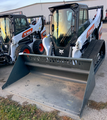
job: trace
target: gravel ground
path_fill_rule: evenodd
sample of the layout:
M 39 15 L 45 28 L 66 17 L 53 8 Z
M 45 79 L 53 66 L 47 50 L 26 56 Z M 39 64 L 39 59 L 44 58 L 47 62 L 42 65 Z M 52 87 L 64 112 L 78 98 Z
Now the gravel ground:
M 107 102 L 107 73 L 106 75 L 107 71 L 107 55 L 106 55 L 105 59 L 97 72 L 95 76 L 95 80 L 96 84 L 94 89 L 89 99 L 97 102 Z M 92 109 L 87 106 L 85 106 L 81 120 L 107 120 L 107 109 L 98 110 Z M 8 95 L 11 95 L 8 91 L 4 90 L 1 89 L 1 86 L 4 84 L 8 77 L 13 67 L 12 65 L 10 66 L 4 66 L 0 67 L 0 97 L 1 96 L 6 98 L 10 96 Z M 35 104 L 35 101 L 30 100 L 26 98 L 20 97 L 22 96 L 13 95 L 12 98 L 12 100 L 14 100 L 20 103 L 21 104 L 25 102 L 27 102 L 31 104 Z M 106 44 L 107 47 L 107 24 L 104 24 L 103 27 L 103 34 L 102 38 L 105 40 Z M 45 111 L 52 111 L 53 109 L 42 105 L 37 103 L 36 104 L 38 108 L 40 108 Z M 60 112 L 59 115 L 66 115 L 70 117 L 77 119 L 75 120 L 80 120 L 80 118 L 79 118 L 67 113 Z M 47 25 L 46 28 L 47 29 L 48 29 Z M 107 50 L 106 53 L 107 54 Z

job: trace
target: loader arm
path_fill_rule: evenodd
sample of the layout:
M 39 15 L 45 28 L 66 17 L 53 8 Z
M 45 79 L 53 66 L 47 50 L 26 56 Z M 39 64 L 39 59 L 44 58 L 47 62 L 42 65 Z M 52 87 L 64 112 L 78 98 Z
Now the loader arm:
M 101 27 L 102 23 L 101 25 L 102 13 L 102 7 L 97 9 L 97 13 L 96 16 L 94 20 L 90 20 L 90 24 L 87 28 L 79 37 L 76 42 L 75 48 L 74 46 L 73 48 L 72 57 L 80 58 L 82 54 L 80 50 L 81 50 L 84 44 L 87 39 L 90 39 L 91 42 L 92 38 L 92 34 L 95 29 L 100 28 L 99 32 L 101 30 L 102 26 Z
M 13 45 L 19 44 L 18 43 L 19 41 L 26 37 L 30 35 L 36 31 L 39 32 L 37 31 L 41 31 L 42 25 L 42 21 L 40 17 L 38 21 L 35 25 L 30 25 L 28 29 L 18 34 L 12 38 L 12 41 Z

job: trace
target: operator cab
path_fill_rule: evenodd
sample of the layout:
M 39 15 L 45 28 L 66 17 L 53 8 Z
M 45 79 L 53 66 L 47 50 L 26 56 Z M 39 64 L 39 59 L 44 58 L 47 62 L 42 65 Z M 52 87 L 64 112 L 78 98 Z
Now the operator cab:
M 52 40 L 54 48 L 54 52 L 55 56 L 61 56 L 68 57 L 69 55 L 70 47 L 76 46 L 75 45 L 75 44 L 77 40 L 77 39 L 88 26 L 89 24 L 89 22 L 85 24 L 86 21 L 88 21 L 88 7 L 87 5 L 83 5 L 75 3 L 71 4 L 66 4 L 58 6 L 51 7 L 49 8 L 52 14 L 51 17 L 52 15 L 51 22 L 51 30 Z
M 0 18 L 0 42 L 1 48 L 2 48 L 4 52 L 8 53 L 9 47 L 10 42 L 11 44 L 12 38 L 12 37 L 16 35 L 22 33 L 20 32 L 24 31 L 30 27 L 27 21 L 26 16 L 22 15 L 18 15 L 9 14 L 5 15 L 1 15 Z
M 2 48 L 4 52 L 8 52 L 9 46 L 10 41 L 12 36 L 11 31 L 11 24 L 10 19 L 6 16 L 0 16 L 0 42 L 1 48 Z

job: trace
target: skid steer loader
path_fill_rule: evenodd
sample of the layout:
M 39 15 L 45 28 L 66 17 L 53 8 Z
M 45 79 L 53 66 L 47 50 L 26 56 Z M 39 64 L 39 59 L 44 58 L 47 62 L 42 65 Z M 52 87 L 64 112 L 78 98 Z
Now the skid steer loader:
M 44 16 L 37 16 L 39 19 L 37 23 L 33 24 L 34 23 L 30 24 L 28 23 L 27 18 L 25 15 L 19 14 L 11 14 L 13 13 L 5 15 L 0 15 L 0 65 L 11 63 L 15 62 L 15 61 L 17 58 L 19 53 L 21 52 L 28 53 L 43 54 L 45 50 L 42 44 L 42 40 L 46 35 L 46 30 L 44 26 L 43 17 Z M 36 15 L 34 18 L 36 19 Z
M 51 34 L 47 35 L 43 40 L 43 45 L 46 51 L 46 55 L 36 55 L 32 54 L 20 53 L 20 54 L 9 77 L 7 81 L 3 86 L 2 89 L 6 88 L 7 86 L 11 85 L 8 90 L 16 94 L 21 95 L 28 98 L 56 109 L 62 111 L 81 116 L 84 108 L 87 103 L 90 96 L 95 86 L 95 74 L 102 62 L 105 56 L 105 44 L 104 40 L 101 40 L 102 20 L 103 7 L 101 6 L 94 7 L 88 8 L 89 6 L 76 3 L 71 4 L 67 4 L 51 7 L 49 8 L 51 12 Z M 95 18 L 89 20 L 89 10 L 93 9 L 97 9 L 97 14 Z M 12 86 L 12 82 L 14 85 Z

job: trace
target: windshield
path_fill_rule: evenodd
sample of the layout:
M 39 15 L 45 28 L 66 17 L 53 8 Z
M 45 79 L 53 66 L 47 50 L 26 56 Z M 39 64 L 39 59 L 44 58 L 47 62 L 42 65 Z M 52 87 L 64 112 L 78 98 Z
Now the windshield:
M 61 46 L 63 47 L 67 45 L 71 39 L 73 31 L 74 31 L 74 19 L 73 14 L 74 14 L 73 10 L 69 8 L 70 9 L 65 9 L 57 10 L 53 13 L 52 20 L 52 28 L 53 26 L 52 35 L 54 42 L 55 40 L 56 45 L 61 47 Z
M 24 31 L 29 28 L 29 26 L 27 22 L 25 17 L 16 17 L 15 20 L 15 35 L 16 35 Z
M 4 43 L 8 43 L 10 40 L 10 22 L 9 18 L 5 18 L 7 17 L 3 18 L 0 18 L 0 37 Z

